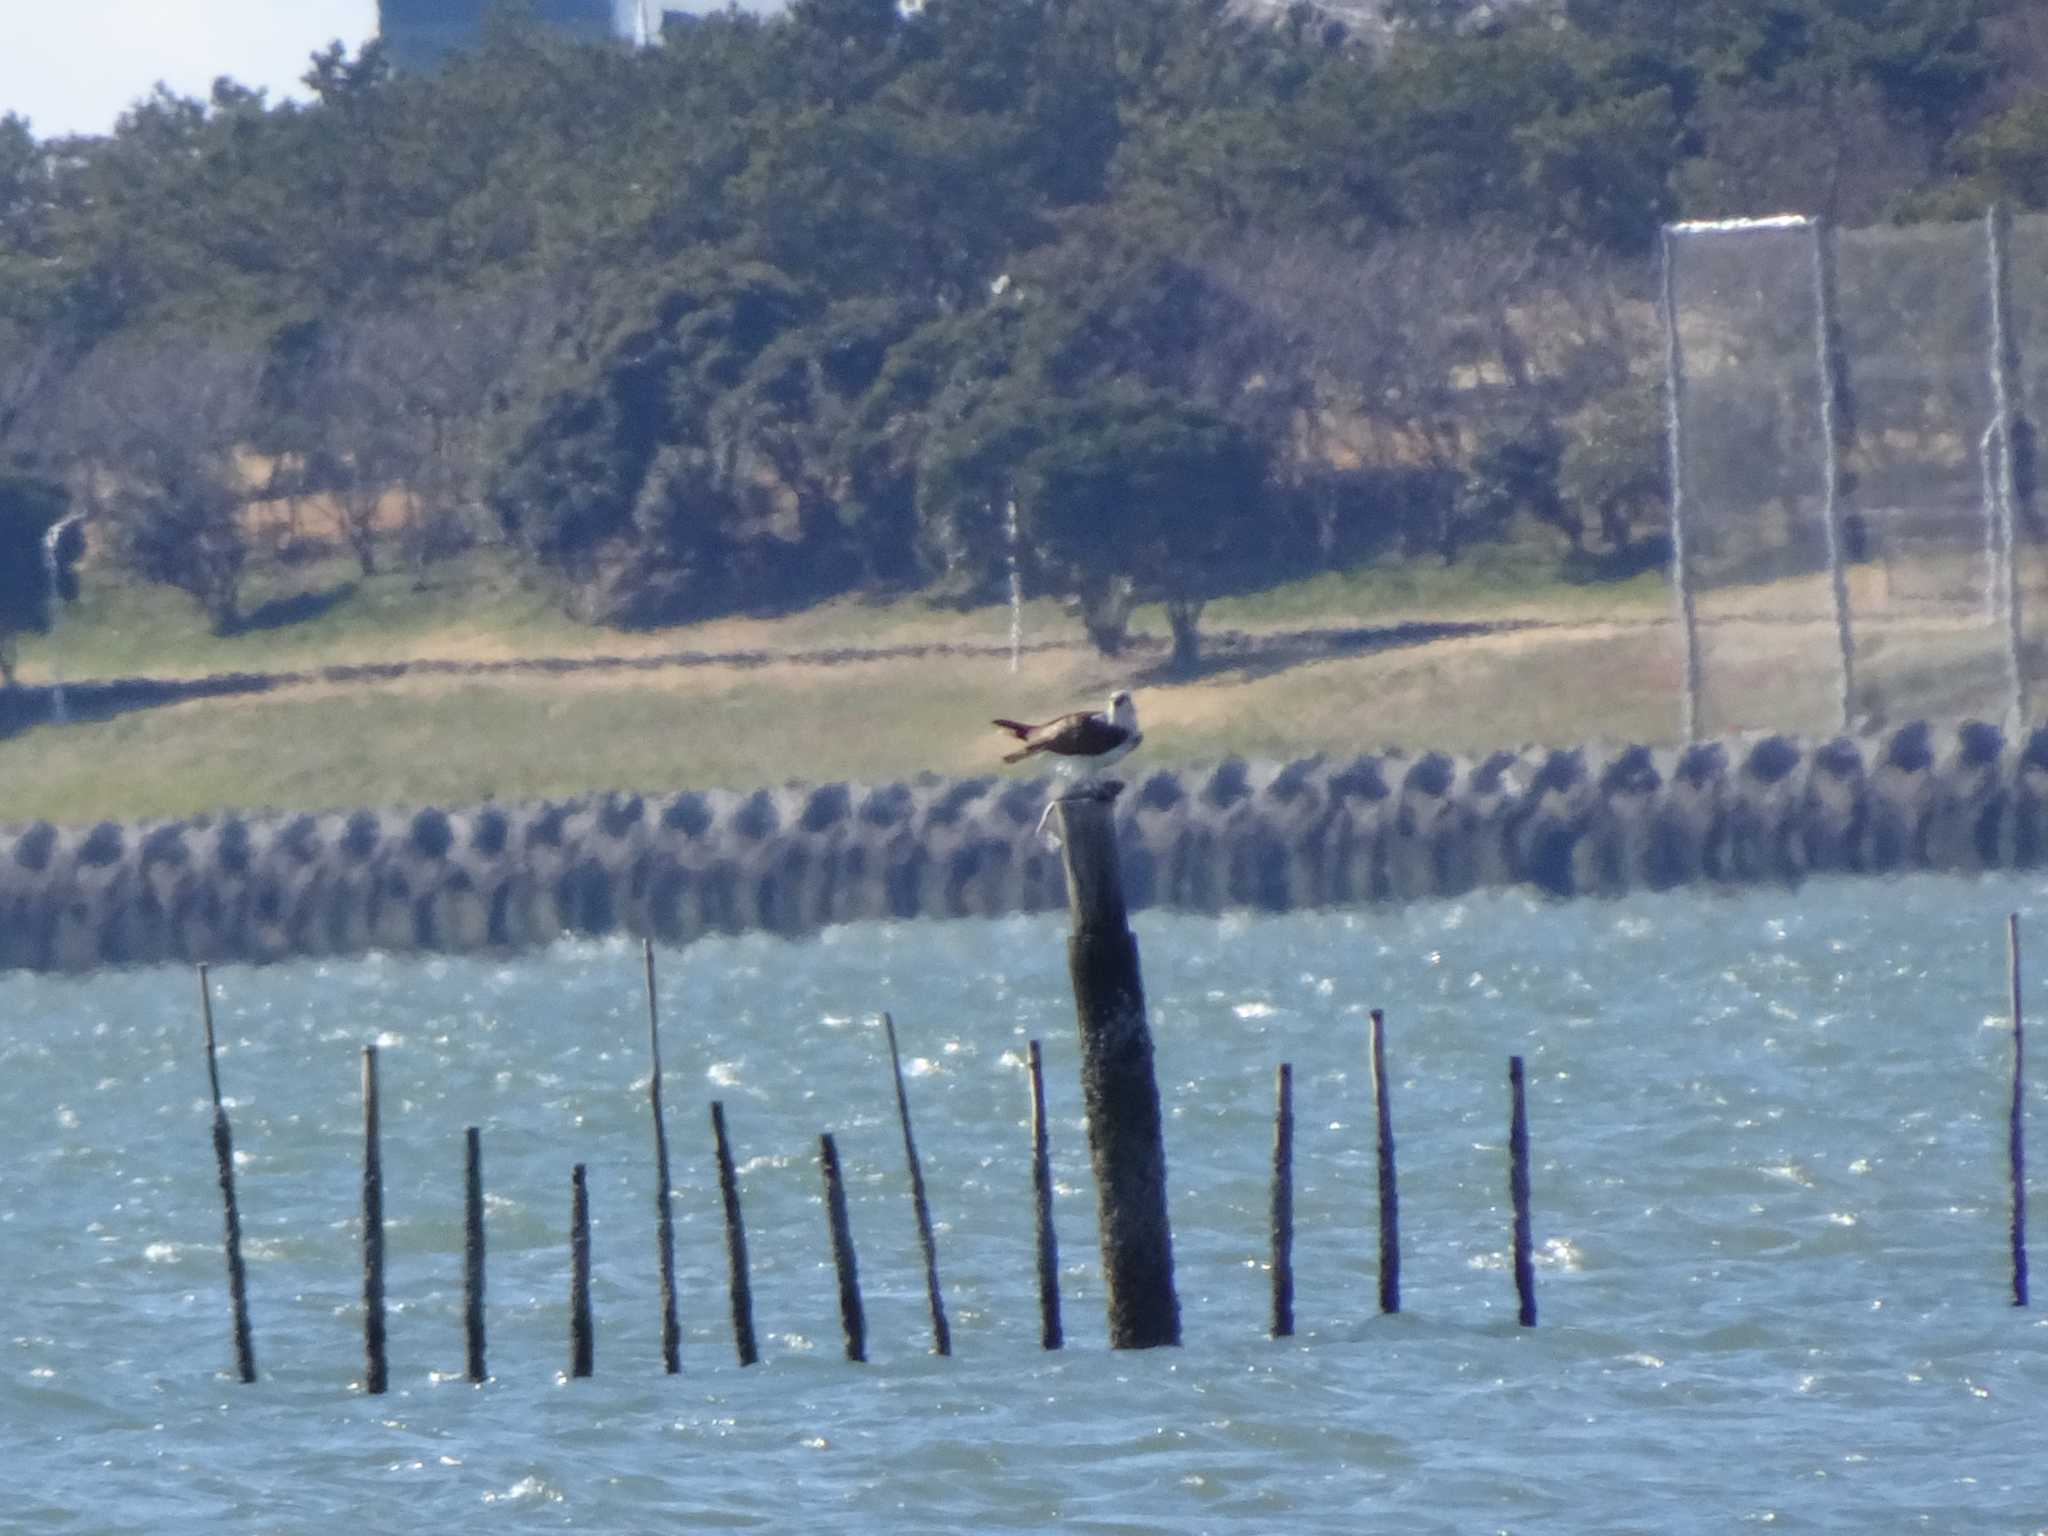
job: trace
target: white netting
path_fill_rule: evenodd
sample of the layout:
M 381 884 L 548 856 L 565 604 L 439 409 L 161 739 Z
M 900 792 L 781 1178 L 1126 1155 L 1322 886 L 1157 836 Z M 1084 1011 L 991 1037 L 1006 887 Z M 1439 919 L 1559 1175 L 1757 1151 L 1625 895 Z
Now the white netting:
M 2003 306 L 1993 306 L 1990 221 L 1827 233 L 1798 218 L 1672 226 L 1665 236 L 1676 338 L 1679 539 L 1697 657 L 1696 734 L 1743 728 L 1830 729 L 1856 719 L 1963 713 L 2002 719 L 2014 697 L 2003 508 L 2005 464 L 1993 370 L 2000 343 L 2020 362 L 2006 395 L 2022 429 L 2040 398 L 2048 279 L 2048 219 L 2017 220 L 2003 235 L 2009 290 Z M 2024 450 L 2017 463 L 2019 638 L 2032 641 L 2048 601 Z M 2041 669 L 2030 644 L 2018 649 L 2028 679 Z

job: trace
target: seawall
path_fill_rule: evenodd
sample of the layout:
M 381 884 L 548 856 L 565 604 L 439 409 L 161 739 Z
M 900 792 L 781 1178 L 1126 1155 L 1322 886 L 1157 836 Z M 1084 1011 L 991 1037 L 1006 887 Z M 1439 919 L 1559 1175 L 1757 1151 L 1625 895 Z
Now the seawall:
M 926 778 L 887 785 L 842 784 L 307 814 L 233 813 L 154 823 L 0 826 L 0 968 L 70 971 L 149 962 L 252 961 L 383 951 L 517 950 L 572 934 L 634 933 L 677 945 L 706 933 L 763 929 L 793 937 L 858 919 L 983 916 L 1056 907 L 1065 900 L 1058 856 L 1035 838 L 1048 780 Z M 1284 910 L 1453 896 L 1481 887 L 1528 884 L 1562 897 L 1697 883 L 1795 883 L 1812 874 L 2031 867 L 2048 859 L 2048 726 L 2010 737 L 1991 725 L 1915 722 L 1878 734 L 1810 742 L 1775 734 L 1666 748 L 1632 746 L 1526 749 L 1471 756 L 1383 753 L 1131 772 L 1117 811 L 1128 894 L 1135 908 Z

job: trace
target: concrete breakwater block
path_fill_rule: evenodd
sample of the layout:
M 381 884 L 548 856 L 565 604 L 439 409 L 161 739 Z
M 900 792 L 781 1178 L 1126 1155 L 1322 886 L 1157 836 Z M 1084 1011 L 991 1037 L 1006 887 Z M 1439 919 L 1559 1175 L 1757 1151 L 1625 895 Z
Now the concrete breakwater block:
M 284 814 L 231 812 L 155 823 L 0 826 L 0 967 L 73 972 L 117 964 L 278 959 L 381 951 L 511 951 L 574 934 L 632 933 L 679 945 L 705 933 L 762 930 L 794 936 L 861 919 L 990 916 L 1063 904 L 1059 857 L 1036 836 L 1051 780 L 923 778 L 903 782 L 581 796 L 562 800 Z M 2011 739 L 1991 724 L 1921 722 L 1873 735 L 1811 741 L 1770 734 L 1663 748 L 1626 744 L 1510 750 L 1472 757 L 1388 752 L 1136 772 L 1116 806 L 1125 881 L 1132 908 L 1289 910 L 1455 896 L 1474 889 L 1525 883 L 1562 898 L 1695 883 L 1795 883 L 1811 875 L 2032 867 L 2048 856 L 2048 727 Z

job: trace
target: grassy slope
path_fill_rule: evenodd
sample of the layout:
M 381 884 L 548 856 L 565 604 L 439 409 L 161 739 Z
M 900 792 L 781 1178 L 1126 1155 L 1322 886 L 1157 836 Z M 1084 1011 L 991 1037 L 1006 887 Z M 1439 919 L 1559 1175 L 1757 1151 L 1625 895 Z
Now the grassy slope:
M 817 665 L 701 666 L 547 676 L 431 677 L 368 685 L 315 685 L 145 710 L 99 723 L 30 730 L 0 741 L 0 821 L 170 815 L 226 806 L 314 807 L 365 802 L 459 801 L 617 787 L 647 789 L 998 769 L 999 742 L 983 723 L 994 713 L 1044 714 L 1093 698 L 1157 661 L 1157 650 L 1117 664 L 1080 647 L 1027 655 L 1016 677 L 1002 655 Z M 1345 629 L 1418 619 L 1540 617 L 1574 625 L 1214 672 L 1192 683 L 1143 682 L 1148 760 L 1167 764 L 1239 752 L 1278 755 L 1394 744 L 1461 748 L 1607 734 L 1670 736 L 1676 668 L 1667 632 L 1641 626 L 1667 612 L 1654 577 L 1611 587 L 1572 587 L 1526 568 L 1422 566 L 1317 579 L 1211 607 L 1205 630 Z M 909 598 L 886 603 L 839 602 L 777 620 L 731 620 L 635 636 L 588 629 L 563 618 L 540 598 L 480 566 L 454 571 L 439 589 L 419 592 L 402 576 L 353 585 L 344 568 L 288 572 L 289 590 L 345 590 L 315 618 L 225 638 L 206 635 L 175 595 L 96 583 L 56 636 L 66 679 L 305 669 L 336 662 L 887 645 L 946 641 L 1003 647 L 1010 622 L 1006 608 L 956 613 Z M 1026 605 L 1027 640 L 1078 640 L 1078 624 L 1048 601 Z M 24 677 L 47 680 L 53 654 L 47 641 L 26 648 Z M 1142 614 L 1140 631 L 1162 631 L 1158 614 Z

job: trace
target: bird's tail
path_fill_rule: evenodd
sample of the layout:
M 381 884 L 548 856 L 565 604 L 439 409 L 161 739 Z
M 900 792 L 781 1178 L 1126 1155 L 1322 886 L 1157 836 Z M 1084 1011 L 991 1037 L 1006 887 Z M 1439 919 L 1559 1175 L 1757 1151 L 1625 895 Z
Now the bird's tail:
M 1005 764 L 1014 764 L 1022 761 L 1031 756 L 1036 749 L 1028 746 L 1019 750 L 1005 755 L 1002 760 Z
M 1014 735 L 1020 740 L 1027 739 L 1032 727 L 1024 723 L 1012 720 L 999 718 L 991 722 L 997 727 Z

